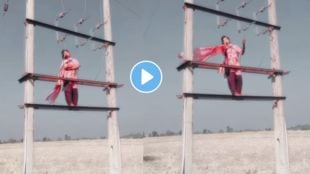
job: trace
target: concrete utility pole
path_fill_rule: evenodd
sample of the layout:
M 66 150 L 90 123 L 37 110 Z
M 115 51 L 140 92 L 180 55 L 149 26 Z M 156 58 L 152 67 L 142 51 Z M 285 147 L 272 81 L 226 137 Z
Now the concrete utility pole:
M 276 174 L 289 174 L 289 167 L 288 150 L 287 133 L 286 122 L 284 114 L 283 101 L 279 99 L 275 104 L 273 108 L 274 122 L 274 133 L 275 145 L 276 167 Z M 271 64 L 272 69 L 280 69 L 280 57 L 279 53 L 278 34 L 278 30 L 272 30 L 270 34 L 270 44 Z M 282 85 L 282 76 L 274 76 L 272 80 L 273 92 L 273 96 L 283 96 Z M 277 24 L 276 7 L 276 0 L 268 0 L 268 4 L 271 6 L 268 9 L 268 13 L 269 23 L 275 25 Z
M 24 153 L 23 170 L 23 174 L 32 174 L 33 149 L 33 135 L 34 127 L 33 129 L 34 112 L 34 108 L 32 107 L 25 107 L 24 110 L 25 115 L 24 124 Z M 34 71 L 34 26 L 26 23 L 25 30 L 25 71 L 28 73 L 33 73 Z M 25 81 L 24 94 L 24 103 L 33 103 L 34 99 L 34 81 L 30 80 Z M 30 19 L 34 19 L 34 0 L 26 0 L 26 18 Z
M 193 129 L 192 131 L 193 123 L 192 119 L 193 115 L 193 97 L 183 97 L 183 129 L 182 133 L 183 139 L 183 146 L 181 170 L 181 174 L 191 174 L 192 170 L 192 141 Z M 191 8 L 184 7 L 184 55 L 185 59 L 192 61 L 193 57 L 193 9 Z M 189 67 L 184 69 L 183 76 L 183 93 L 192 93 L 193 89 L 193 69 Z M 193 3 L 193 0 L 184 0 L 188 3 Z
M 109 164 L 110 174 L 122 174 L 121 160 L 120 137 L 118 122 L 118 111 L 110 111 L 108 114 L 108 135 L 109 157 Z M 104 38 L 111 41 L 112 39 L 111 15 L 110 10 L 110 0 L 103 0 L 103 4 L 104 34 Z M 113 47 L 113 46 L 109 44 L 106 49 L 105 55 L 106 65 L 106 80 L 109 82 L 113 82 L 115 81 L 114 70 Z M 107 96 L 107 101 L 108 107 L 116 107 L 116 88 L 112 88 L 108 91 Z

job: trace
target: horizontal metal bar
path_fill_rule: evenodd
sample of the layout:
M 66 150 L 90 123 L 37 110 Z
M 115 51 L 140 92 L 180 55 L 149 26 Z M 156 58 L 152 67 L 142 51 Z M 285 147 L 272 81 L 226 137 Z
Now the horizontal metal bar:
M 248 18 L 243 17 L 228 13 L 216 10 L 201 6 L 194 4 L 188 3 L 184 3 L 184 4 L 186 7 L 202 11 L 217 15 L 229 18 L 240 21 L 247 23 L 253 24 L 265 27 L 269 27 L 278 30 L 282 29 L 280 28 L 282 27 L 278 26 L 263 22 L 255 20 Z
M 186 61 L 177 67 L 178 72 L 179 71 L 180 71 L 187 67 L 198 68 L 208 69 L 212 69 L 216 70 L 220 67 L 235 69 L 241 70 L 242 72 L 259 74 L 270 75 L 286 75 L 290 72 L 281 70 L 273 69 L 261 68 L 245 66 L 235 66 L 222 64 L 212 63 L 200 62 L 190 61 Z
M 284 96 L 254 96 L 250 95 L 236 96 L 231 95 L 217 94 L 212 94 L 194 93 L 183 93 L 183 97 L 191 97 L 195 99 L 203 99 L 228 100 L 242 100 L 259 101 L 267 101 L 280 100 L 284 100 L 287 98 Z
M 188 67 L 191 67 L 192 65 L 192 61 L 184 61 L 183 63 L 179 65 L 176 69 L 179 71 L 180 71 Z
M 115 46 L 115 42 L 109 41 L 99 38 L 88 35 L 81 33 L 77 32 L 67 29 L 56 26 L 41 22 L 36 20 L 30 19 L 27 18 L 26 21 L 29 25 L 30 24 L 36 25 L 41 27 L 46 28 L 57 31 L 64 33 L 65 33 L 79 37 L 102 43 L 104 43 Z
M 123 86 L 124 85 L 120 84 L 108 82 L 95 81 L 91 80 L 79 79 L 61 78 L 57 76 L 47 75 L 41 74 L 27 73 L 21 77 L 18 81 L 21 83 L 25 81 L 30 79 L 33 80 L 38 80 L 51 82 L 55 82 L 59 80 L 70 81 L 76 82 L 77 84 L 89 86 L 101 87 L 118 88 Z
M 116 107 L 107 107 L 89 106 L 76 106 L 58 105 L 41 104 L 31 103 L 26 103 L 23 105 L 18 106 L 22 109 L 26 108 L 31 107 L 35 109 L 53 110 L 62 110 L 79 111 L 116 111 L 120 109 Z

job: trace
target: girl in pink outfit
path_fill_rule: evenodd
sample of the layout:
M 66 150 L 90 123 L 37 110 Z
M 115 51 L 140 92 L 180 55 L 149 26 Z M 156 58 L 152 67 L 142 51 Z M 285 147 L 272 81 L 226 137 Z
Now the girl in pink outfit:
M 223 54 L 225 58 L 223 64 L 226 65 L 236 66 L 240 66 L 239 60 L 241 55 L 243 55 L 245 51 L 245 40 L 243 40 L 242 45 L 242 50 L 239 46 L 232 44 L 231 45 L 230 39 L 229 37 L 224 35 L 221 38 L 222 45 L 218 45 L 209 47 L 202 47 L 194 49 L 193 56 L 193 61 L 196 62 L 204 62 L 208 60 L 210 58 L 214 56 L 219 54 Z M 225 77 L 227 78 L 229 88 L 233 96 L 238 96 L 242 95 L 242 79 L 241 70 L 239 69 L 235 69 L 220 67 L 219 70 L 220 73 L 225 73 Z M 184 59 L 184 53 L 182 52 L 178 54 L 178 58 L 183 59 Z
M 242 50 L 239 46 L 232 44 L 231 45 L 230 39 L 229 37 L 225 35 L 221 37 L 221 41 L 223 45 L 223 53 L 225 58 L 224 61 L 224 65 L 240 66 L 239 60 L 241 55 L 243 55 L 245 51 L 245 40 L 243 40 L 242 45 Z M 229 88 L 232 94 L 233 95 L 238 96 L 242 95 L 242 77 L 241 70 L 228 68 L 225 68 L 225 76 L 227 79 Z M 223 68 L 220 68 L 220 72 L 223 72 Z
M 78 93 L 77 82 L 75 81 L 61 80 L 61 79 L 57 81 L 53 91 L 52 92 L 47 98 L 48 102 L 52 104 L 54 103 L 60 91 L 62 85 L 65 95 L 66 102 L 68 106 L 77 106 L 78 102 Z M 80 66 L 79 61 L 71 57 L 70 51 L 66 49 L 63 49 L 61 53 L 63 61 L 62 61 L 59 72 L 58 77 L 62 78 L 77 79 L 78 75 L 77 74 Z
M 64 78 L 77 79 L 77 75 L 80 65 L 77 59 L 72 58 L 69 50 L 64 49 L 61 53 L 62 55 L 62 59 L 63 59 L 58 76 Z M 78 92 L 77 83 L 73 81 L 68 81 L 58 80 L 57 83 L 57 85 L 63 85 L 64 89 L 65 96 L 66 102 L 68 106 L 77 106 L 78 102 Z

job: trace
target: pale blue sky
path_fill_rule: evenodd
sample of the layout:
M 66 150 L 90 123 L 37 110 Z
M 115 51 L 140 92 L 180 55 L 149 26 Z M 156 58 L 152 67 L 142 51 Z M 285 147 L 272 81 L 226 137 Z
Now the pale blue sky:
M 119 116 L 120 131 L 122 135 L 135 132 L 144 132 L 148 133 L 154 130 L 161 132 L 167 130 L 180 131 L 182 122 L 182 101 L 177 99 L 175 95 L 180 94 L 182 87 L 182 73 L 178 73 L 175 68 L 180 63 L 176 55 L 183 47 L 183 13 L 181 0 L 111 0 L 113 39 L 117 44 L 114 50 L 115 54 L 115 65 L 116 81 L 126 85 L 117 92 L 120 109 Z M 292 71 L 283 79 L 284 93 L 287 97 L 284 108 L 288 126 L 299 124 L 310 123 L 310 118 L 308 113 L 310 93 L 309 95 L 310 84 L 307 76 L 310 63 L 308 46 L 310 29 L 309 18 L 310 1 L 306 0 L 290 1 L 277 1 L 278 22 L 282 27 L 279 36 L 281 62 L 283 69 Z M 0 76 L 0 98 L 2 102 L 0 106 L 0 139 L 15 138 L 22 138 L 23 130 L 23 111 L 16 106 L 23 103 L 23 84 L 19 84 L 17 80 L 24 72 L 24 27 L 25 1 L 11 0 L 9 11 L 6 15 L 0 17 L 0 47 L 1 53 Z M 201 130 L 205 128 L 213 130 L 224 128 L 228 125 L 236 129 L 263 129 L 272 126 L 272 103 L 229 101 L 197 101 L 194 105 L 194 130 Z M 57 44 L 55 40 L 55 32 L 40 28 L 36 28 L 35 48 L 35 71 L 39 73 L 56 74 L 60 63 L 60 50 L 64 47 L 70 49 L 72 53 L 81 63 L 80 77 L 98 80 L 104 80 L 104 62 L 102 49 L 95 52 L 90 49 L 90 45 L 77 49 L 74 45 L 74 37 L 69 37 L 63 44 Z M 195 12 L 194 29 L 194 47 L 218 44 L 220 36 L 224 34 L 229 35 L 234 43 L 239 44 L 243 38 L 247 38 L 247 50 L 241 61 L 243 65 L 263 67 L 270 67 L 268 36 L 257 37 L 252 28 L 244 34 L 238 34 L 236 30 L 236 21 L 231 21 L 224 29 L 217 29 L 215 16 L 200 12 Z M 63 137 L 64 133 L 75 137 L 97 137 L 106 135 L 106 114 L 98 112 L 92 113 L 87 112 L 35 111 L 35 137 Z M 129 79 L 129 73 L 132 66 L 139 61 L 145 59 L 154 61 L 162 68 L 164 79 L 161 87 L 154 94 L 140 94 L 131 87 Z M 59 24 L 64 27 L 73 29 L 73 25 L 81 16 L 86 15 L 89 19 L 79 30 L 86 33 L 101 19 L 100 5 L 101 0 L 88 0 L 85 10 L 84 5 L 84 0 L 64 0 L 65 8 L 72 11 Z M 194 90 L 198 92 L 221 93 L 229 93 L 226 82 L 222 76 L 211 70 L 196 70 Z M 271 82 L 264 76 L 249 74 L 244 74 L 244 93 L 251 95 L 271 95 Z M 59 0 L 36 0 L 36 19 L 53 24 L 56 16 L 62 8 Z M 98 88 L 80 86 L 80 105 L 96 105 L 104 106 L 106 102 L 105 95 Z M 44 99 L 53 87 L 53 83 L 37 82 L 35 90 L 35 100 L 39 103 L 45 103 Z M 265 1 L 255 1 L 242 11 L 242 15 L 250 17 L 253 11 L 259 9 Z M 239 1 L 227 1 L 221 8 L 232 13 Z M 215 8 L 215 0 L 196 0 L 197 4 Z M 64 99 L 62 94 L 57 100 L 57 104 L 64 104 Z M 209 61 L 221 62 L 223 58 L 219 56 Z M 266 22 L 266 15 L 262 14 L 258 19 Z M 99 30 L 97 36 L 102 37 L 103 31 Z

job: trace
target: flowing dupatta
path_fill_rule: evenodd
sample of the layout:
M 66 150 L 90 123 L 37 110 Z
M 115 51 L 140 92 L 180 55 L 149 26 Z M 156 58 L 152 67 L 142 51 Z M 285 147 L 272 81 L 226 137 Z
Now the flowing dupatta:
M 224 52 L 224 47 L 223 45 L 220 45 L 211 47 L 206 47 L 196 48 L 194 51 L 194 61 L 198 61 L 201 62 L 205 61 L 211 57 L 215 56 Z
M 50 94 L 46 97 L 46 101 L 47 100 L 49 104 L 54 104 L 56 99 L 57 99 L 58 96 L 61 90 L 61 85 L 55 85 L 54 89 L 52 90 Z
M 196 61 L 201 62 L 205 61 L 211 57 L 214 56 L 218 54 L 224 53 L 224 46 L 222 45 L 216 45 L 218 46 L 206 47 L 202 47 L 194 49 L 193 54 L 193 61 Z M 178 56 L 179 58 L 184 59 L 184 52 L 182 52 L 178 54 Z
M 61 86 L 63 82 L 62 80 L 58 80 L 56 83 L 55 87 L 53 89 L 50 93 L 46 98 L 46 102 L 47 100 L 49 104 L 54 104 L 61 90 Z M 64 73 L 64 69 L 63 64 L 64 66 L 65 61 L 63 61 L 60 67 L 60 71 L 59 72 L 58 77 L 62 77 Z

